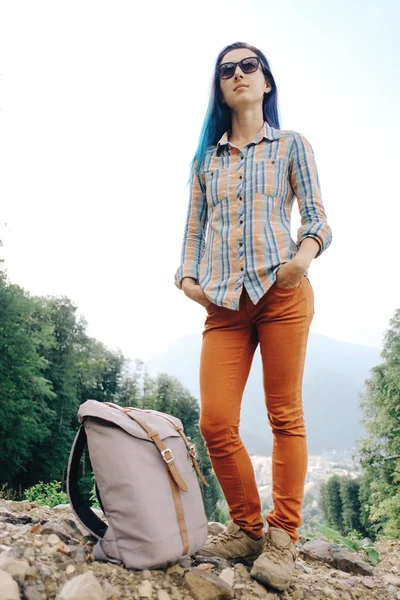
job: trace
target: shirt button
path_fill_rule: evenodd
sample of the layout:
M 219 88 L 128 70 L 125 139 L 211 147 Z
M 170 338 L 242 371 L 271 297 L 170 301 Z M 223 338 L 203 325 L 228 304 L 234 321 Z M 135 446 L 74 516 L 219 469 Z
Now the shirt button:
M 243 224 L 243 220 L 240 220 L 239 223 L 241 226 Z
M 243 269 L 245 268 L 241 267 L 241 271 L 245 270 Z
M 244 156 L 242 154 L 240 158 L 242 159 L 240 160 L 243 160 Z
M 239 243 L 240 247 L 243 246 L 243 243 L 241 242 Z
M 272 159 L 271 164 L 274 164 L 275 162 L 275 160 L 273 160 Z
M 240 196 L 239 200 L 242 201 L 242 196 Z
M 239 179 L 242 179 L 242 175 L 240 175 Z

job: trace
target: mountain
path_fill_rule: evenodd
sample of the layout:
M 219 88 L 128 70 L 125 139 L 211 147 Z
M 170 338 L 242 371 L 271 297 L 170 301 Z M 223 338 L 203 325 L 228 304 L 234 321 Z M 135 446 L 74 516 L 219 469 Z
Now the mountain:
M 303 398 L 309 454 L 320 454 L 334 449 L 339 450 L 351 447 L 364 435 L 364 429 L 360 421 L 362 413 L 359 407 L 359 396 L 372 367 L 380 362 L 380 353 L 378 349 L 342 342 L 311 332 L 309 339 L 303 384 Z M 261 356 L 257 350 L 243 399 L 240 430 L 244 442 L 250 454 L 272 455 L 272 437 L 265 408 L 262 381 Z M 186 336 L 178 340 L 165 351 L 151 358 L 146 364 L 149 374 L 154 376 L 162 372 L 177 377 L 190 392 L 199 399 L 199 362 L 201 343 L 201 333 Z

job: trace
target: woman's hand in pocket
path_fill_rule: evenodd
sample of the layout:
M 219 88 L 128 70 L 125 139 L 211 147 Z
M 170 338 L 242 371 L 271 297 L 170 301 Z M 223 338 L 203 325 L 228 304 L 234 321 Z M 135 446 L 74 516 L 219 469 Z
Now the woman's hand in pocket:
M 196 283 L 194 279 L 185 277 L 182 281 L 182 289 L 187 297 L 200 304 L 206 309 L 211 303 L 206 297 L 200 285 Z
M 276 277 L 276 283 L 277 287 L 284 289 L 293 289 L 299 285 L 308 267 L 304 262 L 296 258 L 296 256 L 289 261 L 283 264 L 282 265 L 277 272 Z

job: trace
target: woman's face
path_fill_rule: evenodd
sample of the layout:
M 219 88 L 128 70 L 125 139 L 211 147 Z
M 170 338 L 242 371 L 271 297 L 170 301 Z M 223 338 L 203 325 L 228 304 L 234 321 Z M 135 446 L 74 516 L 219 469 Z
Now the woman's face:
M 220 84 L 224 102 L 235 112 L 242 110 L 247 107 L 253 106 L 258 104 L 262 105 L 264 94 L 270 92 L 272 88 L 270 84 L 266 79 L 261 69 L 261 63 L 255 72 L 248 74 L 243 73 L 239 65 L 236 66 L 236 70 L 234 76 L 229 79 L 220 79 Z M 252 56 L 258 56 L 252 51 L 245 48 L 241 48 L 230 51 L 225 55 L 220 64 L 228 62 L 238 62 L 245 58 Z

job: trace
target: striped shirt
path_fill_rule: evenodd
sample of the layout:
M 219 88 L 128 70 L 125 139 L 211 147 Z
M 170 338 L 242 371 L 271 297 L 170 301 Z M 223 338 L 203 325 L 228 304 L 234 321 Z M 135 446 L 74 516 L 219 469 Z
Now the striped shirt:
M 330 245 L 332 235 L 321 198 L 320 185 L 313 150 L 304 136 L 297 132 L 272 128 L 266 121 L 256 138 L 242 149 L 230 144 L 227 131 L 216 145 L 207 150 L 205 161 L 199 173 L 193 167 L 190 183 L 190 195 L 182 248 L 181 263 L 175 274 L 175 283 L 180 289 L 183 277 L 191 277 L 198 282 L 210 302 L 234 310 L 239 310 L 239 301 L 244 285 L 254 305 L 258 302 L 273 284 L 279 267 L 295 255 L 302 241 L 307 237 L 317 240 L 320 246 L 317 257 Z M 296 243 L 291 237 L 290 230 L 291 214 L 295 196 L 297 199 L 301 220 Z

